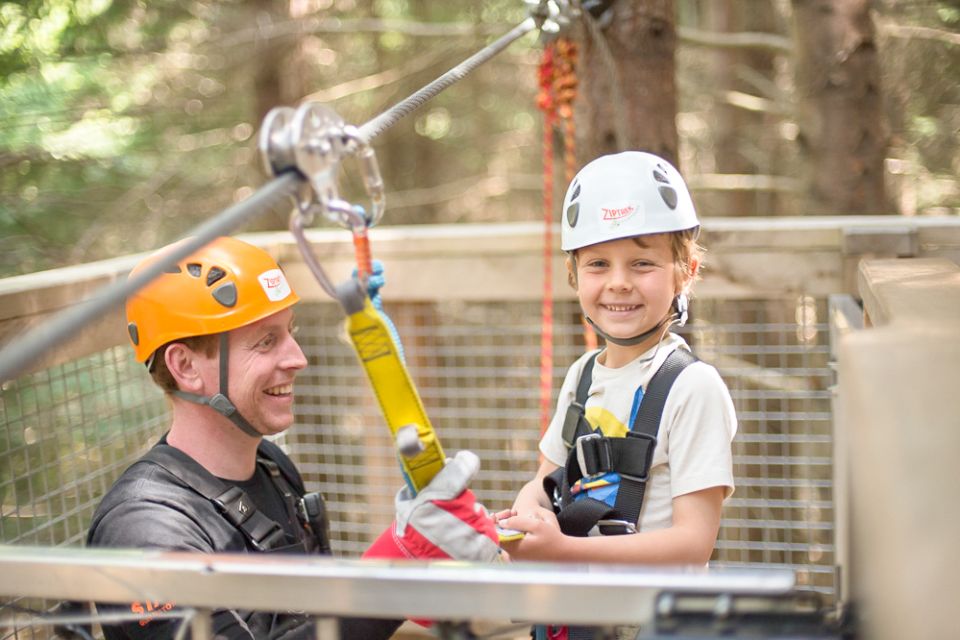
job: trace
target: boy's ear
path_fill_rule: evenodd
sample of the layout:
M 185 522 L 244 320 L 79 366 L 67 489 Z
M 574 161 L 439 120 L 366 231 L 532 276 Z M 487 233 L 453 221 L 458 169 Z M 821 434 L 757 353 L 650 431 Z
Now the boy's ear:
M 576 271 L 576 252 L 569 252 L 565 259 L 565 265 L 567 269 L 568 281 L 569 286 L 576 292 L 578 289 L 578 285 Z
M 699 274 L 699 270 L 701 265 L 701 260 L 695 256 L 690 258 L 690 282 L 695 281 Z
M 174 343 L 169 345 L 164 354 L 165 363 L 178 388 L 184 391 L 197 392 L 202 389 L 203 382 L 198 365 L 199 354 L 195 352 L 183 343 Z
M 690 258 L 688 265 L 689 269 L 685 274 L 684 270 L 678 268 L 678 280 L 679 280 L 677 293 L 689 293 L 690 290 L 698 275 L 700 266 L 700 259 L 694 256 Z

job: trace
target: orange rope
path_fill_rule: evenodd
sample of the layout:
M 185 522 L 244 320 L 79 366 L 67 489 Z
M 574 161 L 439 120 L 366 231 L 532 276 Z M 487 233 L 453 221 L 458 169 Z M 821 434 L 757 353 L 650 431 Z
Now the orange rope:
M 553 362 L 553 323 L 552 266 L 553 240 L 552 236 L 553 214 L 553 129 L 556 119 L 556 111 L 553 93 L 554 65 L 555 48 L 552 42 L 545 45 L 538 70 L 539 90 L 537 98 L 537 105 L 544 113 L 543 138 L 543 208 L 544 230 L 543 261 L 544 270 L 541 315 L 540 372 L 540 435 L 544 435 L 550 419 L 550 405 L 552 394 Z
M 353 230 L 353 240 L 358 278 L 361 282 L 366 277 L 372 274 L 372 259 L 368 233 L 366 227 Z
M 553 341 L 554 331 L 552 282 L 553 238 L 554 143 L 553 136 L 558 120 L 562 121 L 564 134 L 564 167 L 565 183 L 570 184 L 576 172 L 575 129 L 573 114 L 573 102 L 577 94 L 576 64 L 578 52 L 576 42 L 566 38 L 559 38 L 545 45 L 538 71 L 539 90 L 536 104 L 544 112 L 543 143 L 543 168 L 544 174 L 543 197 L 544 243 L 544 285 L 541 314 L 542 318 L 540 360 L 540 431 L 542 436 L 548 426 L 551 414 L 553 370 Z M 597 339 L 591 327 L 584 322 L 584 338 L 588 349 L 596 349 Z
M 575 176 L 577 168 L 575 150 L 575 125 L 573 115 L 573 101 L 577 94 L 578 81 L 576 74 L 576 66 L 578 58 L 578 50 L 575 42 L 565 38 L 561 38 L 556 41 L 557 50 L 559 57 L 554 78 L 554 90 L 558 102 L 557 113 L 564 123 L 564 157 L 565 179 L 566 184 L 570 184 Z M 592 327 L 582 318 L 583 331 L 585 346 L 588 351 L 596 349 L 598 345 L 597 336 Z

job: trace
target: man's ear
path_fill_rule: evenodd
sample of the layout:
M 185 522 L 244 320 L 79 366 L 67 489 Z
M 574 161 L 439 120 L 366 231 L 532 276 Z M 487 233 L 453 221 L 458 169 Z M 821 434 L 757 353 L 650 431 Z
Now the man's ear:
M 167 347 L 164 356 L 167 368 L 180 390 L 198 393 L 202 390 L 204 383 L 198 363 L 201 355 L 182 343 L 173 343 Z

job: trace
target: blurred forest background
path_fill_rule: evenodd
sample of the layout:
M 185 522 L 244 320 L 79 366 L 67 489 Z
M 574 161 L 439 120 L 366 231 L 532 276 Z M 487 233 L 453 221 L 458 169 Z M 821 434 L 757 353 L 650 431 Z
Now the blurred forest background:
M 0 278 L 157 248 L 254 192 L 265 180 L 255 146 L 260 121 L 270 108 L 311 99 L 330 104 L 348 123 L 365 123 L 522 21 L 527 10 L 522 0 L 227 0 L 26 0 L 0 4 Z M 960 215 L 960 2 L 943 0 L 619 0 L 583 3 L 605 14 L 573 23 L 570 36 L 583 46 L 576 109 L 578 165 L 618 146 L 647 148 L 674 159 L 688 178 L 703 216 L 760 216 L 834 214 Z M 373 141 L 387 188 L 386 224 L 540 220 L 542 204 L 542 115 L 536 103 L 541 43 L 530 34 Z M 257 220 L 256 229 L 285 229 L 285 215 Z M 360 198 L 357 176 L 347 175 L 342 192 Z

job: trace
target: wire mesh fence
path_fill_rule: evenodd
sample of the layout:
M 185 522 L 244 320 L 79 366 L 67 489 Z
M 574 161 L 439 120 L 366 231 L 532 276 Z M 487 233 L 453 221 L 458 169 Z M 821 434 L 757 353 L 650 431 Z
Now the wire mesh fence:
M 692 322 L 681 331 L 701 358 L 717 367 L 731 389 L 741 425 L 734 445 L 737 491 L 726 504 L 714 562 L 734 566 L 769 565 L 794 568 L 801 586 L 829 595 L 834 592 L 833 520 L 829 349 L 825 299 L 800 298 L 770 301 L 696 300 Z M 82 544 L 93 509 L 112 481 L 166 429 L 167 403 L 124 345 L 12 381 L 0 391 L 0 543 L 62 546 Z M 387 300 L 387 309 L 403 337 L 407 363 L 448 455 L 462 448 L 475 451 L 484 463 L 473 489 L 490 509 L 505 508 L 538 465 L 539 301 L 500 303 L 463 302 L 396 303 Z M 284 441 L 311 486 L 319 488 L 327 497 L 335 555 L 356 556 L 391 519 L 393 495 L 401 483 L 393 447 L 367 384 L 341 329 L 342 313 L 334 304 L 304 303 L 298 309 L 299 338 L 310 363 L 297 382 L 297 422 Z M 566 368 L 583 350 L 580 318 L 575 302 L 558 302 L 555 308 L 554 397 Z
M 830 595 L 833 591 L 832 486 L 829 344 L 824 302 L 805 298 L 798 300 L 725 302 L 708 300 L 697 302 L 698 315 L 681 331 L 701 358 L 717 366 L 731 390 L 741 423 L 734 447 L 737 491 L 727 503 L 714 561 L 733 566 L 761 564 L 794 567 L 801 585 Z M 403 337 L 408 366 L 448 453 L 465 448 L 477 452 L 484 464 L 473 486 L 481 500 L 492 509 L 509 507 L 519 487 L 532 477 L 538 463 L 538 392 L 539 344 L 538 303 L 451 303 L 390 305 L 390 312 Z M 298 387 L 298 424 L 287 440 L 308 480 L 322 487 L 332 514 L 333 546 L 338 553 L 357 554 L 392 516 L 392 496 L 400 484 L 394 450 L 348 344 L 335 329 L 341 313 L 334 305 L 315 305 L 299 313 L 300 338 L 311 364 Z M 567 368 L 583 349 L 579 310 L 574 302 L 556 304 L 554 396 Z

